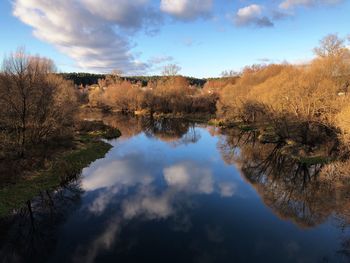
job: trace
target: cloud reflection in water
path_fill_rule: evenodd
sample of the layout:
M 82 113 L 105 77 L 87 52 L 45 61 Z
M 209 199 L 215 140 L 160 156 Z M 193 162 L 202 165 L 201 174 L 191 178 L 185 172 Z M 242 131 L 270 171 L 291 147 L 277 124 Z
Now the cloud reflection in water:
M 212 171 L 210 165 L 197 161 L 179 161 L 167 165 L 164 160 L 153 161 L 140 151 L 139 153 L 128 153 L 116 159 L 111 159 L 102 160 L 98 167 L 88 170 L 82 181 L 82 186 L 87 195 L 92 195 L 93 199 L 87 206 L 87 210 L 94 216 L 102 217 L 109 207 L 114 207 L 119 201 L 119 207 L 113 216 L 108 215 L 109 219 L 104 230 L 85 246 L 80 246 L 76 251 L 75 256 L 78 261 L 93 262 L 95 257 L 102 251 L 110 249 L 124 225 L 129 221 L 137 217 L 141 217 L 145 220 L 163 220 L 172 216 L 177 226 L 173 227 L 173 231 L 188 231 L 192 225 L 190 216 L 182 209 L 190 204 L 189 195 L 207 195 L 216 193 L 222 197 L 231 197 L 234 193 L 235 185 L 231 182 L 216 181 Z

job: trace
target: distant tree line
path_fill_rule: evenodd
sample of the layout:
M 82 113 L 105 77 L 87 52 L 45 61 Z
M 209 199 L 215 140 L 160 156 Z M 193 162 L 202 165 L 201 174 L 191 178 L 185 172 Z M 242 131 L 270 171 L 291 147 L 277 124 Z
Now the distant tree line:
M 73 81 L 74 84 L 80 86 L 87 86 L 97 84 L 99 79 L 104 79 L 110 74 L 102 74 L 82 73 L 78 73 L 75 72 L 71 73 L 58 73 L 58 75 L 63 77 L 64 79 Z M 140 83 L 143 87 L 147 86 L 150 81 L 157 81 L 163 76 L 125 76 L 127 77 L 122 77 L 122 79 L 130 82 L 133 84 Z M 190 77 L 185 77 L 189 83 L 190 85 L 194 86 L 203 87 L 204 85 L 207 81 L 206 79 L 202 79 Z
M 106 75 L 104 74 L 100 74 L 82 73 L 78 73 L 74 72 L 72 73 L 59 73 L 56 75 L 62 76 L 64 79 L 73 81 L 74 84 L 79 86 L 81 85 L 85 86 L 90 85 L 97 84 L 99 79 L 105 78 Z

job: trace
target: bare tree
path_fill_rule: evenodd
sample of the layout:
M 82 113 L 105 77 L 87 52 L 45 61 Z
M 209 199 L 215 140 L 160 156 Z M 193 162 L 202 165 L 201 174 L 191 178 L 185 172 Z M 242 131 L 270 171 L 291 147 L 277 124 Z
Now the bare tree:
M 345 40 L 341 38 L 337 37 L 339 36 L 335 34 L 329 34 L 319 41 L 319 46 L 313 49 L 316 55 L 323 58 L 333 56 L 338 56 L 343 54 L 346 48 L 345 47 Z
M 239 73 L 237 71 L 231 70 L 226 70 L 222 72 L 221 75 L 223 77 L 235 77 L 239 76 Z
M 167 64 L 169 65 L 164 66 L 162 73 L 163 76 L 176 76 L 178 74 L 181 69 L 181 67 L 175 64 Z
M 19 153 L 22 157 L 24 154 L 24 148 L 26 141 L 28 119 L 29 111 L 32 106 L 31 99 L 34 95 L 34 89 L 33 89 L 37 72 L 35 71 L 36 67 L 32 64 L 30 68 L 30 60 L 28 56 L 26 56 L 24 49 L 20 48 L 13 54 L 3 62 L 3 71 L 1 81 L 1 98 L 8 114 L 6 124 L 6 128 L 17 135 L 17 141 L 20 146 Z
M 63 128 L 61 125 L 66 117 L 68 106 L 74 104 L 74 97 L 73 84 L 69 85 L 63 79 L 53 75 L 55 67 L 52 61 L 48 59 L 35 56 L 30 56 L 26 54 L 23 48 L 4 59 L 2 71 L 0 75 L 0 110 L 1 120 L 0 127 L 6 133 L 10 143 L 22 158 L 29 143 L 35 144 L 41 140 L 49 137 Z
M 112 75 L 116 77 L 121 77 L 123 73 L 122 71 L 118 69 L 115 69 L 111 71 L 111 75 Z

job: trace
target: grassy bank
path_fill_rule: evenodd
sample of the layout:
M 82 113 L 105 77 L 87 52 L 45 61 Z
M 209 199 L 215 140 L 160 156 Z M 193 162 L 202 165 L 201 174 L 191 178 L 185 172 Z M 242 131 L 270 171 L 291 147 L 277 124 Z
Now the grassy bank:
M 116 129 L 110 131 L 106 134 L 102 131 L 97 131 L 92 135 L 88 133 L 83 133 L 77 136 L 74 141 L 74 148 L 58 153 L 49 163 L 48 168 L 31 172 L 27 175 L 19 177 L 13 182 L 0 188 L 0 218 L 9 215 L 13 210 L 24 206 L 28 200 L 30 200 L 39 195 L 41 191 L 52 191 L 74 179 L 81 171 L 84 168 L 97 159 L 104 157 L 107 152 L 111 149 L 111 145 L 99 139 L 101 133 L 103 138 L 112 138 L 112 133 L 114 134 L 113 138 L 120 137 L 120 132 Z
M 278 122 L 278 118 L 269 122 L 265 121 L 258 121 L 247 123 L 240 121 L 235 121 L 224 119 L 212 119 L 207 124 L 218 127 L 224 130 L 228 130 L 232 129 L 237 131 L 237 136 L 239 137 L 246 133 L 256 142 L 262 144 L 272 144 L 279 148 L 282 156 L 292 159 L 305 166 L 323 165 L 328 164 L 341 159 L 348 159 L 348 146 L 340 138 L 340 134 L 334 129 L 332 130 L 318 123 L 310 123 L 294 121 L 292 122 Z

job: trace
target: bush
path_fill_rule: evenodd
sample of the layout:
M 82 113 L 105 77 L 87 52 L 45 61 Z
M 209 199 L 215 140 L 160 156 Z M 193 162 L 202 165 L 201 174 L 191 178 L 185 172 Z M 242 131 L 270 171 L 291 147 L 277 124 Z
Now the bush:
M 216 107 L 215 107 L 218 96 L 214 94 L 207 93 L 196 87 L 191 86 L 186 78 L 179 76 L 168 76 L 160 78 L 156 81 L 150 81 L 147 87 L 143 88 L 139 85 L 133 84 L 129 81 L 125 80 L 117 79 L 113 81 L 98 81 L 102 85 L 108 85 L 103 88 L 101 86 L 91 89 L 90 94 L 90 105 L 102 108 L 107 108 L 126 113 L 133 113 L 136 111 L 141 111 L 153 113 L 170 113 L 174 114 L 181 113 L 215 113 Z

